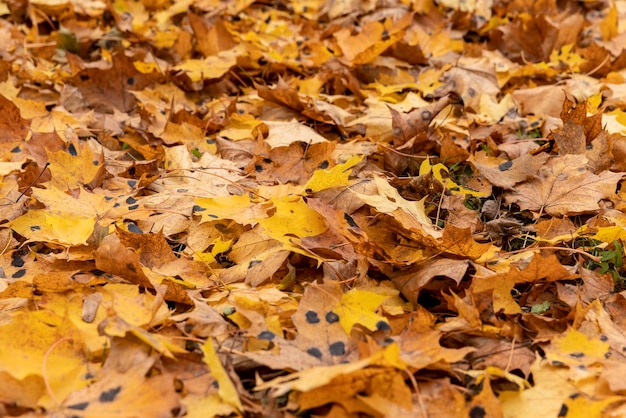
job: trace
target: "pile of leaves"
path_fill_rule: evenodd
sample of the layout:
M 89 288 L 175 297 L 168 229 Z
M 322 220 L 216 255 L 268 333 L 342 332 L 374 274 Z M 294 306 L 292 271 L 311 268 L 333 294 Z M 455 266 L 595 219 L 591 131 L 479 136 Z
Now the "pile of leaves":
M 218 0 L 6 0 L 0 4 L 0 416 L 136 417 L 291 416 L 451 417 L 626 416 L 626 272 L 622 263 L 626 236 L 626 194 L 621 187 L 626 168 L 626 3 L 617 1 L 299 0 L 290 1 Z

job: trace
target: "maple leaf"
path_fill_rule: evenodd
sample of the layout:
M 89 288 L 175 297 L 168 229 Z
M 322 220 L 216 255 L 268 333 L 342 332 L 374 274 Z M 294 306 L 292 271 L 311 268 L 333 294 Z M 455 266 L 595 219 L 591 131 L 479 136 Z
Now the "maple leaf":
M 70 393 L 83 387 L 85 383 L 84 378 L 86 372 L 85 355 L 80 344 L 81 338 L 77 330 L 61 316 L 47 310 L 42 310 L 37 312 L 22 312 L 14 316 L 10 323 L 6 323 L 1 326 L 2 332 L 0 343 L 5 348 L 0 355 L 0 362 L 4 373 L 10 375 L 14 382 L 20 381 L 29 384 L 33 390 L 38 384 L 31 378 L 30 382 L 24 382 L 27 376 L 37 376 L 37 379 L 47 379 L 47 383 L 58 397 L 64 398 Z M 40 397 L 34 398 L 32 393 L 31 400 L 41 406 L 48 407 L 54 407 L 54 400 L 44 396 L 40 392 Z M 51 347 L 55 348 L 46 356 Z
M 178 405 L 178 400 L 175 394 L 171 377 L 167 375 L 154 376 L 146 378 L 146 374 L 156 360 L 156 356 L 149 355 L 135 345 L 123 344 L 114 344 L 112 348 L 117 355 L 110 357 L 103 367 L 97 382 L 83 389 L 76 391 L 66 398 L 62 408 L 69 413 L 80 413 L 84 411 L 88 415 L 119 415 L 129 413 L 136 415 L 148 415 L 156 417 L 164 417 L 169 416 L 169 410 Z
M 517 203 L 520 208 L 551 215 L 581 214 L 599 209 L 599 202 L 604 199 L 611 199 L 615 194 L 617 184 L 623 177 L 621 173 L 603 172 L 596 175 L 587 168 L 587 158 L 581 155 L 566 155 L 561 157 L 554 157 L 550 159 L 546 163 L 532 179 L 516 186 L 515 190 L 506 194 L 506 201 L 513 203 Z
M 211 0 L 83 2 L 75 0 L 0 1 L 0 287 L 0 409 L 5 415 L 129 416 L 278 416 L 296 412 L 316 416 L 583 416 L 625 415 L 622 350 L 626 346 L 622 246 L 626 233 L 626 194 L 620 187 L 626 165 L 623 9 L 611 2 L 403 0 L 400 8 L 384 2 L 298 0 L 286 3 Z

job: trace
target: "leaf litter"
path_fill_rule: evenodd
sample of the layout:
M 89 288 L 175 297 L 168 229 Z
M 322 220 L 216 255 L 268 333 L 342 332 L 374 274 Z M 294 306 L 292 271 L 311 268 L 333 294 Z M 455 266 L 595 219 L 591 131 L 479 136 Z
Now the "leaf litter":
M 625 416 L 626 272 L 622 263 L 626 226 L 623 179 L 626 172 L 625 3 L 617 1 L 575 2 L 542 1 L 478 2 L 407 0 L 384 2 L 157 0 L 93 2 L 36 0 L 0 2 L 0 416 L 96 417 L 329 416 L 416 417 Z

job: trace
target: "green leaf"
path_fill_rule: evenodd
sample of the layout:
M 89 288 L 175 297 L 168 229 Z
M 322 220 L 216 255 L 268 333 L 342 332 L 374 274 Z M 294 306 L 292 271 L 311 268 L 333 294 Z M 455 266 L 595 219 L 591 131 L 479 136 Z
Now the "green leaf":
M 538 314 L 542 314 L 549 310 L 550 308 L 550 302 L 548 301 L 541 302 L 543 303 L 533 305 L 531 308 L 531 313 Z

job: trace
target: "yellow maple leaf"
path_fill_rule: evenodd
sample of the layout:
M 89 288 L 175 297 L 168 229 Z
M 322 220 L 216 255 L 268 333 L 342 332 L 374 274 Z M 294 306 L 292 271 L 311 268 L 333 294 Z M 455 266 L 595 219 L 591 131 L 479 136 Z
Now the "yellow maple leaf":
M 567 64 L 570 70 L 574 72 L 578 72 L 581 64 L 584 63 L 584 59 L 577 53 L 572 51 L 574 44 L 566 44 L 561 47 L 558 51 L 554 50 L 550 55 L 550 65 L 555 67 L 560 68 L 561 63 Z
M 611 243 L 616 240 L 626 240 L 626 230 L 624 227 L 616 225 L 616 226 L 599 227 L 596 233 L 593 237 L 593 239 Z
M 374 312 L 390 296 L 373 292 L 356 289 L 353 289 L 343 295 L 342 298 L 332 310 L 339 316 L 339 320 L 346 333 L 350 334 L 353 326 L 358 324 L 363 326 L 372 331 L 389 329 L 389 324 L 386 318 Z
M 440 163 L 433 165 L 432 166 L 427 158 L 420 166 L 419 174 L 424 175 L 431 172 L 436 179 L 454 194 L 459 194 L 468 195 L 476 197 L 486 197 L 490 195 L 490 192 L 481 192 L 467 189 L 457 184 L 451 180 L 449 169 L 444 165 Z
M 229 119 L 228 123 L 225 128 L 220 131 L 220 136 L 235 141 L 250 139 L 256 139 L 259 133 L 267 133 L 269 128 L 260 120 L 249 114 L 245 114 L 241 115 L 237 114 L 232 114 Z
M 588 396 L 582 396 L 573 396 L 568 398 L 563 404 L 561 411 L 566 413 L 565 415 L 559 414 L 559 416 L 566 418 L 601 418 L 606 416 L 610 416 L 610 414 L 603 414 L 603 411 L 611 404 L 624 401 L 624 396 L 610 396 L 605 398 L 599 399 L 592 398 Z
M 237 390 L 217 356 L 215 349 L 210 337 L 201 348 L 204 355 L 203 361 L 208 366 L 211 371 L 211 373 L 218 383 L 218 393 L 221 399 L 228 404 L 233 406 L 240 410 L 242 409 L 242 405 L 238 395 Z
M 83 185 L 87 185 L 96 186 L 93 183 L 97 181 L 104 171 L 104 167 L 101 161 L 104 156 L 96 157 L 88 144 L 82 144 L 78 146 L 71 145 L 68 152 L 62 150 L 53 152 L 47 151 L 47 156 L 49 163 L 49 169 L 52 175 L 51 184 L 55 187 L 62 190 L 77 188 Z
M 301 238 L 318 235 L 326 231 L 327 227 L 323 217 L 313 210 L 308 207 L 301 197 L 288 196 L 282 198 L 272 199 L 274 206 L 275 212 L 272 216 L 264 218 L 257 218 L 256 220 L 272 238 L 284 242 L 284 238 L 288 236 L 293 236 Z
M 230 416 L 236 413 L 235 408 L 231 405 L 227 404 L 217 395 L 207 395 L 203 394 L 189 393 L 184 398 L 182 402 L 185 406 L 187 418 L 212 418 L 218 416 Z
M 192 82 L 198 82 L 204 80 L 209 80 L 221 78 L 225 74 L 237 63 L 237 58 L 245 52 L 244 45 L 239 45 L 231 49 L 221 52 L 215 56 L 211 56 L 203 60 L 197 59 L 189 59 L 178 65 L 173 69 L 185 72 Z
M 569 330 L 553 339 L 552 343 L 546 350 L 546 358 L 551 361 L 555 361 L 561 364 L 567 364 L 574 365 L 585 364 L 587 365 L 605 359 L 605 355 L 609 352 L 610 346 L 609 342 L 598 339 L 592 338 L 581 332 L 575 329 L 571 328 Z
M 7 225 L 12 229 L 29 240 L 43 242 L 51 242 L 69 246 L 78 245 L 86 245 L 88 239 L 91 235 L 94 229 L 95 221 L 95 217 L 88 217 L 78 216 L 72 213 L 58 214 L 51 214 L 48 210 L 42 209 L 32 210 L 8 223 Z
M 262 207 L 252 202 L 249 195 L 233 195 L 231 196 L 226 196 L 210 198 L 196 198 L 195 201 L 194 213 L 199 214 L 202 218 L 201 223 L 213 221 L 220 219 L 231 219 L 243 225 L 254 224 L 254 219 L 259 218 L 266 217 L 266 212 Z
M 59 398 L 63 398 L 73 391 L 81 388 L 88 382 L 83 378 L 87 372 L 86 361 L 81 344 L 81 336 L 70 322 L 48 310 L 29 312 L 21 312 L 13 316 L 11 322 L 0 326 L 0 368 L 18 380 L 22 380 L 29 376 L 41 376 L 45 373 L 45 378 L 52 392 Z M 49 396 L 44 396 L 39 401 L 39 406 L 54 407 L 54 403 Z
M 310 190 L 313 192 L 319 191 L 333 187 L 347 186 L 349 177 L 351 172 L 350 169 L 357 164 L 363 159 L 363 156 L 352 156 L 349 160 L 342 164 L 339 164 L 330 169 L 319 169 L 313 172 L 313 174 L 304 187 L 304 190 Z

